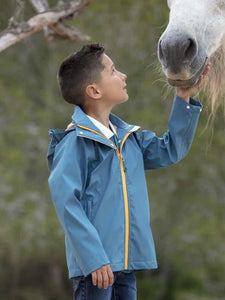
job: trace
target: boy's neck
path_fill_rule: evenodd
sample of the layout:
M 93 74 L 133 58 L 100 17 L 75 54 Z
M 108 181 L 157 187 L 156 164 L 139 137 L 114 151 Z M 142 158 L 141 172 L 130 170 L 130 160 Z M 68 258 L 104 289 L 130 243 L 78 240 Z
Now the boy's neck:
M 111 108 L 101 107 L 97 106 L 87 106 L 83 107 L 84 112 L 89 116 L 92 117 L 101 123 L 108 128 L 110 128 L 109 125 L 109 115 L 111 111 Z

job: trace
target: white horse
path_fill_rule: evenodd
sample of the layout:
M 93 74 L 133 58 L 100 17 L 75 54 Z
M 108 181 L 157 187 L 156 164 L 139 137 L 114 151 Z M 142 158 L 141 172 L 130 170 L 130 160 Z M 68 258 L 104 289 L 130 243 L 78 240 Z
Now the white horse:
M 204 80 L 202 86 L 207 95 L 210 102 L 212 110 L 215 111 L 220 103 L 224 103 L 225 93 L 225 0 L 167 0 L 170 11 L 169 24 L 159 40 L 158 47 L 158 56 L 165 74 L 170 85 L 175 86 L 189 87 L 195 84 L 204 70 L 207 62 L 211 62 L 211 68 L 209 73 Z

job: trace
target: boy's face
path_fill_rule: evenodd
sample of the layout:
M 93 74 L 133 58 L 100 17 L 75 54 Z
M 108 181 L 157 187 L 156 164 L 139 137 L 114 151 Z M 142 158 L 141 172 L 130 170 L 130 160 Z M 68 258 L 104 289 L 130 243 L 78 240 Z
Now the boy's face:
M 101 80 L 97 83 L 97 87 L 99 88 L 101 95 L 101 99 L 105 102 L 106 102 L 110 105 L 114 106 L 114 105 L 122 103 L 128 100 L 128 96 L 126 88 L 126 80 L 127 76 L 124 74 L 115 69 L 115 67 L 111 59 L 105 54 L 103 54 L 102 57 L 102 64 L 104 65 L 104 69 L 101 73 Z

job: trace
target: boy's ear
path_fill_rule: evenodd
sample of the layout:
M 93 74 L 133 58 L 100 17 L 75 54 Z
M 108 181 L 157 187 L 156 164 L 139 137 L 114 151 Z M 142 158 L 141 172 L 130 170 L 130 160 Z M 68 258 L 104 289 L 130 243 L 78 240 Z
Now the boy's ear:
M 87 86 L 85 90 L 86 93 L 90 98 L 95 99 L 99 99 L 101 97 L 101 93 L 99 87 L 98 89 L 97 85 L 93 84 L 91 84 Z

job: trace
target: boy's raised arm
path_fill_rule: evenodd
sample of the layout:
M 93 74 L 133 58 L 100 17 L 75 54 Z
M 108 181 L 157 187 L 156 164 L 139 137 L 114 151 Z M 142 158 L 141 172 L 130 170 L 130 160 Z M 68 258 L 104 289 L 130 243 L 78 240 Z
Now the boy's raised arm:
M 171 113 L 167 132 L 161 137 L 157 137 L 155 133 L 145 130 L 141 134 L 137 134 L 137 139 L 139 142 L 143 154 L 145 169 L 153 169 L 167 166 L 175 163 L 185 157 L 190 148 L 196 129 L 198 120 L 202 105 L 196 100 L 190 97 L 190 95 L 201 83 L 201 82 L 208 72 L 210 68 L 210 64 L 208 64 L 204 72 L 195 86 L 188 88 L 175 87 L 176 94 Z

